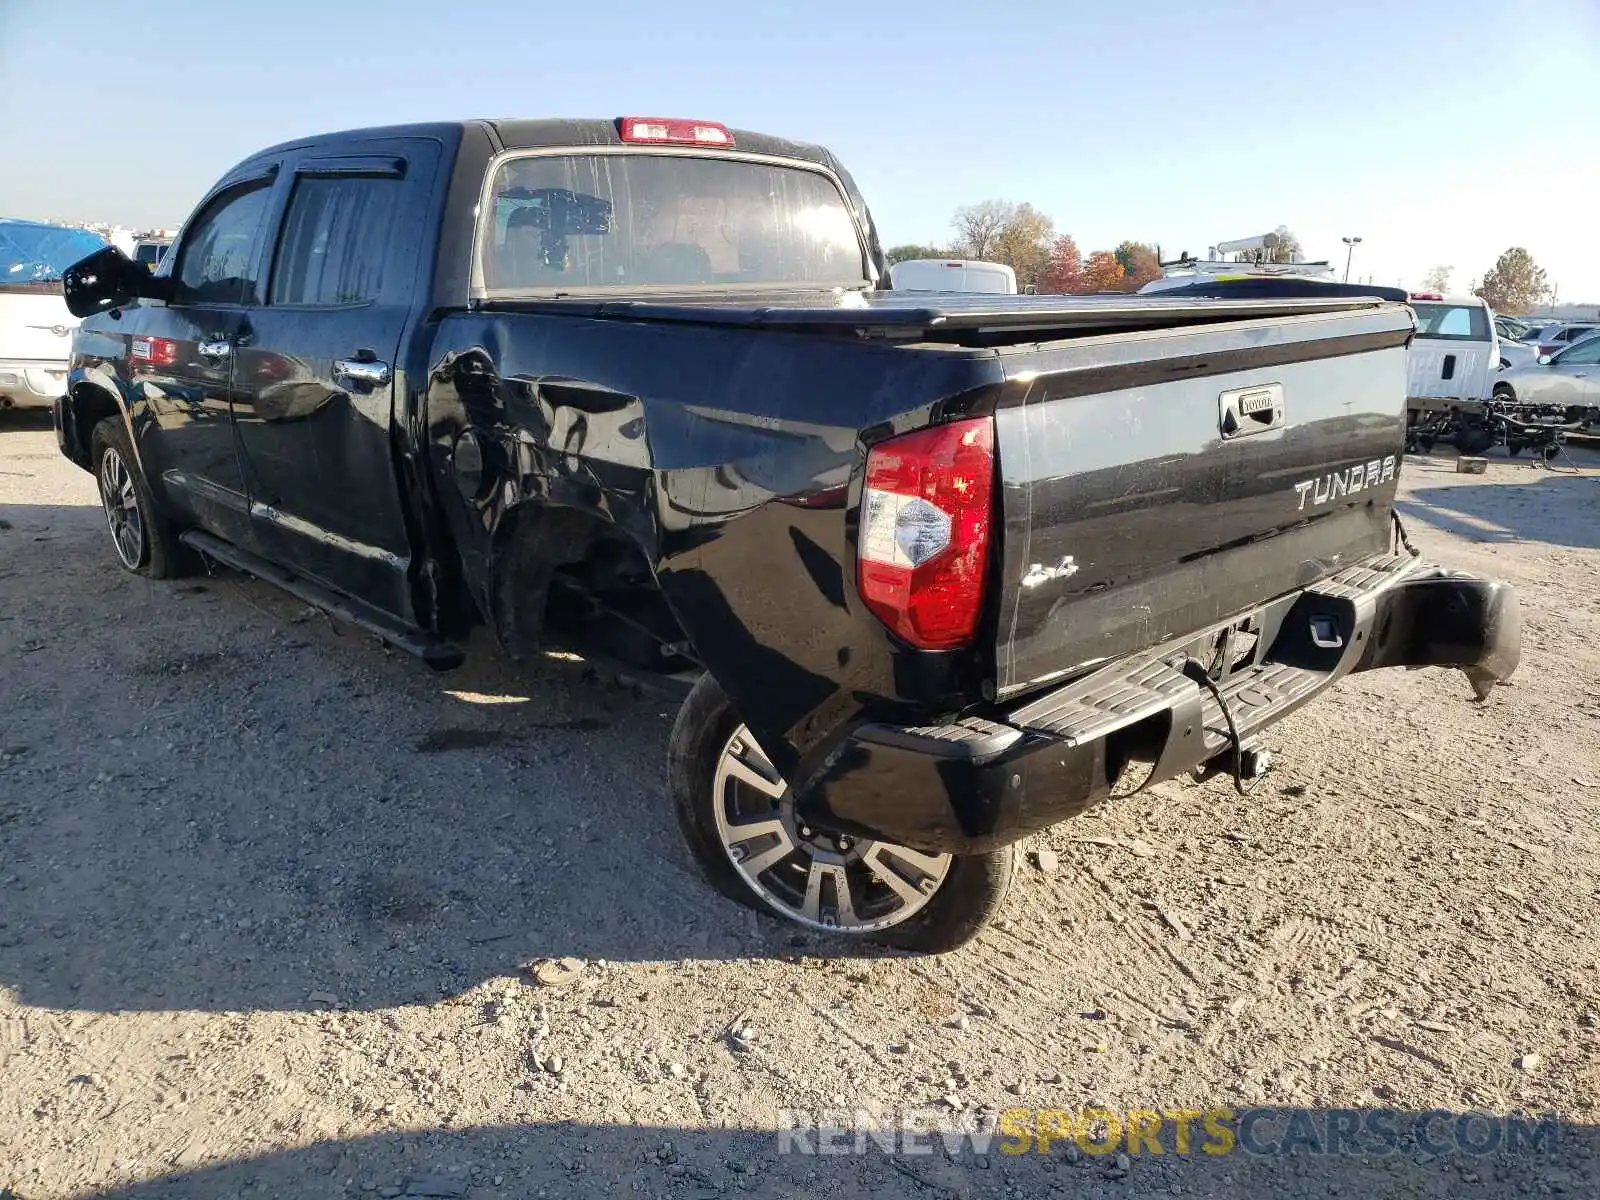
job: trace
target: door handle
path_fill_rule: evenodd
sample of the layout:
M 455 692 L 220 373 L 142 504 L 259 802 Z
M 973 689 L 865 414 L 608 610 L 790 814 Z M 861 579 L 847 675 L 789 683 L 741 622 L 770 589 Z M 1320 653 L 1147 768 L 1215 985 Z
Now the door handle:
M 361 387 L 372 388 L 387 386 L 391 381 L 391 370 L 389 364 L 383 362 L 345 359 L 334 362 L 335 381 Z
M 202 340 L 197 345 L 197 352 L 202 357 L 212 359 L 226 358 L 231 351 L 231 344 L 225 340 Z

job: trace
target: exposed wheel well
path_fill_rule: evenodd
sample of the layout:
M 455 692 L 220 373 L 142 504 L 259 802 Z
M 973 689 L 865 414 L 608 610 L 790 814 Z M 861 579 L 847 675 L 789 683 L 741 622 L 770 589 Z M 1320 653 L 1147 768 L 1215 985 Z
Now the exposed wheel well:
M 490 619 L 501 645 L 515 661 L 526 663 L 553 648 L 602 656 L 641 671 L 671 674 L 695 665 L 682 630 L 662 595 L 644 550 L 628 535 L 603 518 L 581 510 L 533 502 L 513 508 L 497 533 L 491 558 Z
M 80 383 L 71 391 L 71 435 L 69 443 L 70 459 L 85 470 L 93 470 L 90 460 L 90 441 L 95 427 L 104 418 L 121 414 L 117 400 L 102 388 L 89 383 Z

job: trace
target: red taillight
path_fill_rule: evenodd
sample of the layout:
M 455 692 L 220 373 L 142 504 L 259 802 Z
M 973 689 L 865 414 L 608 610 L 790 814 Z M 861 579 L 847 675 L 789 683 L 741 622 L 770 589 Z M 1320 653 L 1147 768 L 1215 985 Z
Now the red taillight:
M 177 363 L 179 355 L 178 343 L 170 339 L 158 337 L 134 338 L 131 344 L 131 356 L 133 360 L 155 366 L 171 366 Z
M 624 142 L 650 144 L 683 144 L 732 148 L 736 144 L 731 131 L 719 123 L 679 119 L 644 117 L 623 117 L 620 121 L 620 137 Z
M 1559 344 L 1540 344 L 1537 349 L 1538 355 L 1551 355 L 1561 348 Z
M 902 639 L 918 649 L 943 650 L 965 646 L 976 629 L 981 607 L 991 537 L 994 458 L 992 419 L 985 417 L 957 421 L 897 437 L 871 448 L 867 458 L 858 547 L 858 590 L 870 610 Z

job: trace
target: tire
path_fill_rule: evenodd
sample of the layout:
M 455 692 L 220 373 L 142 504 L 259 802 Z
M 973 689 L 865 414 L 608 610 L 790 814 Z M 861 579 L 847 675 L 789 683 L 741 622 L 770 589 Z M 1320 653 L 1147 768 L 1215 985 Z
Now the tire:
M 1492 389 L 1492 399 L 1498 402 L 1513 404 L 1517 402 L 1514 390 L 1509 384 L 1499 384 Z
M 183 557 L 173 524 L 158 511 L 144 478 L 120 415 L 103 418 L 92 432 L 90 462 L 118 562 L 126 570 L 153 580 L 180 576 Z
M 937 954 L 958 948 L 977 934 L 999 911 L 1015 874 L 1015 847 L 975 855 L 928 855 L 879 842 L 836 837 L 798 825 L 789 790 L 755 742 L 709 672 L 700 678 L 677 714 L 669 749 L 669 781 L 680 830 L 703 876 L 726 897 L 815 931 L 918 953 Z M 817 903 L 807 904 L 814 888 Z

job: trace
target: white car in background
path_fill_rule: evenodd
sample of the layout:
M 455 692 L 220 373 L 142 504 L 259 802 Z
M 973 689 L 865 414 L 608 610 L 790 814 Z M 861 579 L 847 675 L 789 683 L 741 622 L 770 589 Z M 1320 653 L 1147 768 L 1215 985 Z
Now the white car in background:
M 1568 420 L 1588 419 L 1588 413 L 1600 407 L 1600 331 L 1574 342 L 1553 354 L 1541 355 L 1531 363 L 1499 372 L 1493 386 L 1494 399 L 1513 403 L 1556 406 L 1568 409 Z
M 47 408 L 65 390 L 72 335 L 79 322 L 68 310 L 63 296 L 61 278 L 65 269 L 108 244 L 93 232 L 40 222 L 0 219 L 0 408 Z

